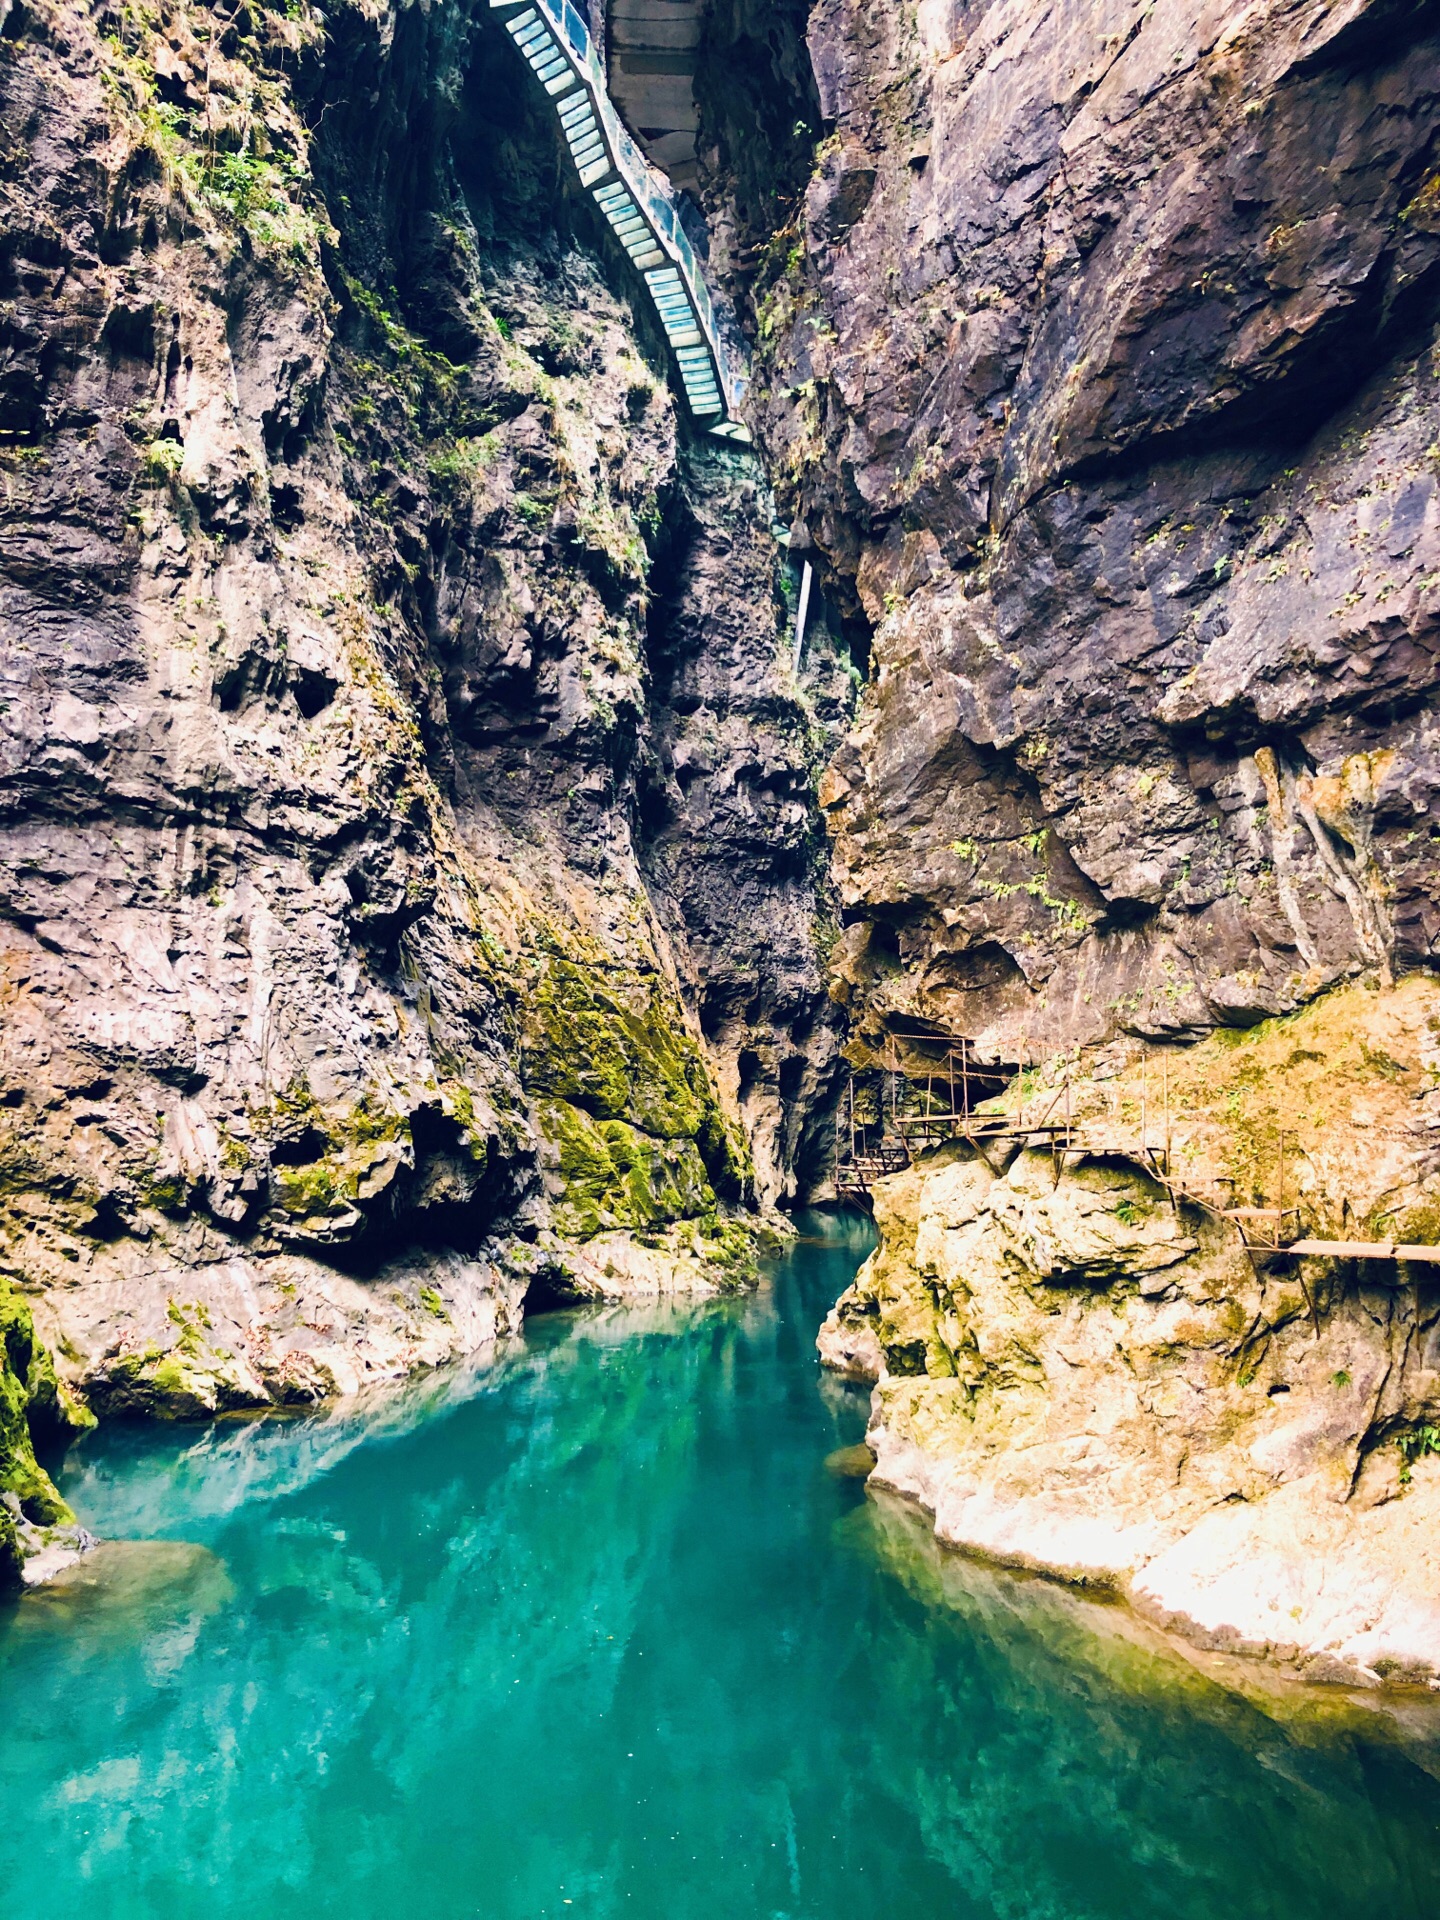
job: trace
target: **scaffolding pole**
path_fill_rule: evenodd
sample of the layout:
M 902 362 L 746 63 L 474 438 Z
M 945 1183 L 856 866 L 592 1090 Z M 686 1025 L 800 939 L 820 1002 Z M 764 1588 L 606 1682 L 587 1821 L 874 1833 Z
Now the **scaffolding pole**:
M 812 564 L 806 561 L 803 568 L 793 647 L 793 670 L 798 674 L 801 667 L 813 580 Z

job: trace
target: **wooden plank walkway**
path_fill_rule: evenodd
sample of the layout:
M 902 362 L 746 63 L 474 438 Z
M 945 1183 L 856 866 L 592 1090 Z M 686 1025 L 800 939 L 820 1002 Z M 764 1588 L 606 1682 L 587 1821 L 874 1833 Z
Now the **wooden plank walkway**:
M 1227 1181 L 1175 1174 L 1169 1137 L 1167 1109 L 1165 1145 L 1084 1126 L 1071 1118 L 1068 1082 L 1056 1090 L 1047 1104 L 1027 1117 L 1022 1104 L 1013 1112 L 981 1112 L 972 1103 L 972 1085 L 978 1077 L 993 1081 L 994 1070 L 976 1069 L 966 1043 L 932 1035 L 901 1035 L 915 1047 L 941 1048 L 945 1057 L 920 1069 L 901 1066 L 897 1048 L 891 1052 L 892 1065 L 880 1072 L 873 1120 L 858 1119 L 853 1076 L 849 1087 L 849 1153 L 841 1153 L 838 1126 L 835 1177 L 837 1196 L 868 1202 L 873 1181 L 912 1165 L 917 1154 L 958 1139 L 981 1151 L 989 1144 L 1005 1142 L 1050 1150 L 1058 1181 L 1067 1155 L 1123 1158 L 1141 1167 L 1167 1192 L 1172 1204 L 1198 1207 L 1234 1225 L 1248 1254 L 1281 1258 L 1322 1258 L 1440 1265 L 1440 1246 L 1384 1240 L 1343 1240 L 1304 1235 L 1299 1207 L 1235 1206 L 1223 1191 Z M 1283 1142 L 1279 1162 L 1279 1187 L 1284 1194 Z M 1062 1118 L 1052 1117 L 1063 1096 L 1066 1109 Z
M 1402 1262 L 1440 1263 L 1440 1246 L 1413 1243 L 1338 1241 L 1305 1238 L 1287 1243 L 1281 1250 L 1289 1255 L 1357 1259 L 1373 1259 Z

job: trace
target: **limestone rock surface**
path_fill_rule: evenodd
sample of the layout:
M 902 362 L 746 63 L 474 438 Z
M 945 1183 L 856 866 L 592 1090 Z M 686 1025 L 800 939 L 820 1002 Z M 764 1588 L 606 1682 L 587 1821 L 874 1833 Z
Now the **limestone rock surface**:
M 1436 652 L 1440 639 L 1436 328 L 1440 265 L 1434 10 L 1373 0 L 1265 0 L 1243 7 L 1109 0 L 1074 10 L 1023 0 L 923 0 L 915 7 L 819 0 L 807 19 L 818 141 L 788 225 L 764 244 L 731 94 L 717 76 L 701 141 L 727 267 L 757 338 L 755 419 L 797 547 L 818 563 L 870 678 L 858 725 L 823 787 L 846 931 L 835 956 L 834 987 L 866 1034 L 923 1017 L 1011 1062 L 1128 1033 L 1181 1039 L 1288 1011 L 1340 977 L 1430 963 L 1437 931 Z M 751 92 L 762 107 L 795 49 L 779 45 L 781 9 Z M 797 132 L 813 109 L 799 84 L 790 89 Z M 775 135 L 768 150 L 783 180 L 790 150 Z
M 821 630 L 797 679 L 772 500 L 753 458 L 699 438 L 678 411 L 644 291 L 578 185 L 552 115 L 487 6 L 85 9 L 56 0 L 5 0 L 0 35 L 0 1276 L 29 1297 L 59 1367 L 101 1406 L 191 1415 L 315 1397 L 433 1363 L 514 1329 L 533 1275 L 563 1243 L 690 1223 L 697 1248 L 812 1184 L 838 1042 L 816 944 L 826 888 L 813 776 L 844 718 L 851 680 Z
M 1440 1680 L 1440 1462 L 1440 1328 L 1432 1269 L 1396 1262 L 1253 1254 L 1221 1210 L 1172 1195 L 1130 1155 L 1025 1151 L 997 1165 L 956 1144 L 877 1184 L 874 1204 L 882 1243 L 829 1318 L 818 1342 L 826 1365 L 878 1378 L 868 1439 L 877 1456 L 876 1479 L 923 1502 L 941 1539 L 1073 1581 L 1113 1588 L 1150 1616 L 1206 1646 L 1264 1655 L 1317 1680 L 1408 1683 Z M 1435 1033 L 1436 988 L 1416 980 L 1369 1017 L 1389 1027 L 1398 1058 L 1372 1050 L 1372 1107 L 1326 1115 L 1325 1153 L 1291 1168 L 1299 1205 L 1316 1221 L 1339 1217 L 1338 1183 L 1349 1188 L 1349 1237 L 1373 1237 L 1376 1219 L 1425 1220 L 1438 1190 L 1426 1128 L 1410 1126 L 1425 1100 L 1415 1057 Z M 1310 1052 L 1295 1046 L 1291 1094 L 1304 1093 Z M 1229 1048 L 1232 1091 L 1245 1085 L 1244 1049 Z M 1221 1080 L 1218 1040 L 1197 1063 Z M 1271 1023 L 1293 1040 L 1311 1014 Z M 1366 1034 L 1362 1010 L 1349 1005 L 1341 1024 Z M 1392 1144 L 1365 1154 L 1377 1130 Z
M 1440 648 L 1440 173 L 1440 26 L 1433 7 L 1378 0 L 1262 0 L 1236 7 L 1121 0 L 1068 9 L 1028 0 L 819 0 L 808 9 L 720 0 L 710 69 L 697 70 L 700 170 L 721 270 L 756 346 L 752 415 L 781 507 L 866 680 L 856 724 L 822 780 L 840 914 L 830 989 L 847 1014 L 864 1115 L 883 1113 L 863 1075 L 899 1065 L 924 1089 L 927 1034 L 961 1040 L 1012 1087 L 995 1105 L 1025 1141 L 1024 1111 L 1073 1112 L 1076 1153 L 929 1157 L 876 1192 L 882 1247 L 820 1334 L 828 1365 L 878 1382 L 872 1437 L 880 1478 L 923 1499 L 943 1538 L 1122 1591 L 1161 1617 L 1324 1675 L 1440 1672 L 1431 1447 L 1439 1433 L 1432 1268 L 1250 1257 L 1226 1207 L 1284 1208 L 1287 1230 L 1338 1240 L 1438 1239 L 1433 1003 L 1440 869 L 1436 656 Z M 717 56 L 743 37 L 754 51 L 742 74 Z

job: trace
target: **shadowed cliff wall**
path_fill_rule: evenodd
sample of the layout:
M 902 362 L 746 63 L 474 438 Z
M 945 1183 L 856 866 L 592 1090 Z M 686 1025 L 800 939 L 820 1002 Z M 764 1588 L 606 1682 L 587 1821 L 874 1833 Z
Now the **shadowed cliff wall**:
M 610 252 L 522 62 L 487 9 L 128 5 L 94 11 L 29 1 L 5 6 L 0 34 L 0 760 L 0 1177 L 4 1273 L 32 1293 L 63 1365 L 107 1403 L 193 1410 L 313 1395 L 441 1357 L 515 1324 L 526 1288 L 563 1240 L 627 1229 L 738 1258 L 725 1223 L 809 1181 L 835 1047 L 816 948 L 824 843 L 811 792 L 850 685 L 822 633 L 796 681 L 770 496 L 754 461 L 696 440 L 671 396 L 664 352 L 627 264 Z

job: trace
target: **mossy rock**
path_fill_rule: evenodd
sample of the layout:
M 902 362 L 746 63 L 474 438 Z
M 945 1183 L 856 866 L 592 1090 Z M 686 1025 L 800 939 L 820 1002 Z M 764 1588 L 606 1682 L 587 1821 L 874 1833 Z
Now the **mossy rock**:
M 746 1204 L 754 1193 L 754 1171 L 747 1142 L 723 1112 L 704 1055 L 686 1030 L 682 1006 L 659 980 L 634 978 L 626 985 L 615 985 L 599 956 L 590 962 L 550 943 L 522 1013 L 522 1077 L 527 1090 L 544 1102 L 562 1102 L 598 1123 L 622 1123 L 654 1140 L 693 1141 L 709 1183 L 726 1203 Z
M 221 1407 L 216 1374 L 207 1364 L 208 1355 L 190 1350 L 183 1334 L 179 1343 L 165 1351 L 153 1346 L 140 1353 L 124 1356 L 111 1366 L 104 1387 L 102 1410 L 140 1414 L 158 1420 L 208 1419 Z
M 222 1413 L 251 1411 L 271 1403 L 246 1362 L 213 1338 L 209 1312 L 201 1302 L 170 1299 L 166 1317 L 177 1334 L 167 1342 L 151 1341 L 143 1349 L 119 1355 L 108 1363 L 104 1375 L 91 1381 L 90 1396 L 103 1414 L 139 1415 L 162 1421 L 207 1420 Z
M 543 1098 L 565 1101 L 598 1121 L 626 1121 L 643 1132 L 664 1139 L 696 1139 L 715 1101 L 705 1063 L 684 1028 L 681 1007 L 656 983 L 636 982 L 625 995 L 604 983 L 595 969 L 552 953 L 543 959 L 541 976 L 525 1001 L 522 1073 L 527 1090 Z
M 620 1120 L 597 1121 L 577 1107 L 562 1101 L 547 1101 L 540 1108 L 541 1125 L 548 1143 L 556 1227 L 568 1237 L 583 1239 L 614 1228 L 648 1229 L 710 1213 L 716 1200 L 697 1147 L 691 1140 L 657 1139 Z
M 414 1173 L 418 1158 L 415 1127 L 423 1118 L 428 1151 L 441 1153 L 466 1170 L 472 1186 L 484 1174 L 490 1158 L 490 1141 L 472 1091 L 450 1079 L 413 1108 L 400 1108 L 371 1090 L 346 1107 L 321 1107 L 302 1079 L 298 1080 L 256 1117 L 257 1129 L 269 1142 L 271 1200 L 282 1232 L 323 1242 L 352 1237 L 381 1204 L 391 1203 L 398 1180 Z
M 747 1141 L 716 1104 L 712 1104 L 707 1110 L 696 1144 L 710 1180 L 720 1198 L 729 1204 L 744 1205 L 753 1203 L 755 1182 L 753 1158 Z
M 19 1586 L 23 1575 L 23 1556 L 15 1523 L 10 1513 L 0 1505 L 0 1592 Z
M 682 1241 L 715 1275 L 718 1282 L 727 1289 L 747 1289 L 758 1280 L 760 1255 L 777 1253 L 784 1243 L 771 1227 L 751 1218 L 725 1218 L 712 1211 L 698 1220 L 682 1223 L 678 1231 Z
M 0 1491 L 15 1495 L 26 1518 L 41 1527 L 73 1523 L 74 1516 L 35 1457 L 35 1433 L 57 1440 L 94 1425 L 93 1417 L 77 1406 L 57 1377 L 50 1356 L 37 1339 L 30 1307 L 5 1283 L 0 1280 Z M 18 1569 L 19 1553 L 13 1522 L 0 1527 L 0 1582 L 8 1565 Z
M 416 1161 L 411 1115 L 369 1092 L 345 1108 L 321 1108 L 302 1079 L 295 1082 L 257 1120 L 270 1145 L 270 1196 L 282 1233 L 321 1242 L 348 1239 L 363 1227 L 367 1212 Z M 483 1168 L 488 1148 L 474 1121 L 473 1103 L 467 1094 L 462 1101 L 443 1098 L 438 1104 L 454 1131 L 456 1150 Z

